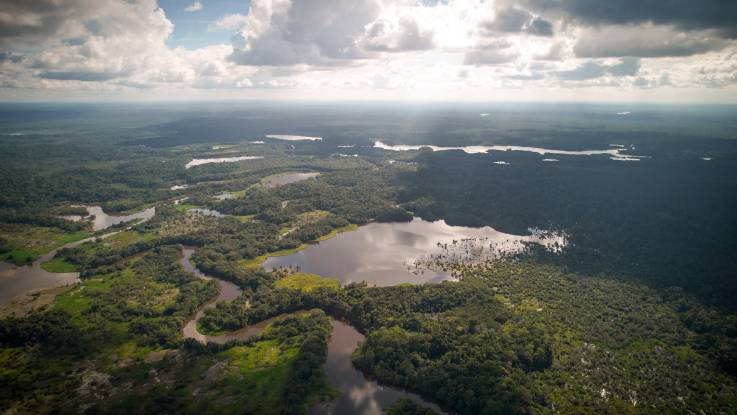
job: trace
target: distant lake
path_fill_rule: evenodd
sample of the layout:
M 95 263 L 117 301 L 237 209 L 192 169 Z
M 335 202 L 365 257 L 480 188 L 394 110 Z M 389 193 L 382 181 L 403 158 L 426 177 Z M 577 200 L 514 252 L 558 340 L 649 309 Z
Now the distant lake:
M 105 213 L 100 206 L 92 206 L 76 205 L 75 207 L 82 207 L 86 209 L 88 213 L 88 216 L 70 215 L 62 215 L 61 218 L 75 222 L 87 219 L 94 215 L 94 217 L 91 222 L 93 231 L 101 230 L 120 223 L 132 221 L 137 219 L 148 220 L 152 218 L 155 214 L 155 206 L 129 215 L 113 215 Z
M 464 255 L 466 250 L 486 250 L 480 255 L 523 251 L 526 243 L 537 243 L 555 250 L 565 245 L 565 237 L 538 232 L 530 235 L 514 235 L 500 232 L 490 227 L 474 228 L 448 225 L 443 220 L 430 222 L 415 218 L 411 222 L 399 223 L 371 223 L 354 231 L 342 233 L 331 239 L 324 241 L 288 256 L 269 257 L 262 266 L 268 270 L 279 267 L 299 267 L 300 271 L 338 279 L 343 284 L 365 281 L 371 284 L 386 286 L 409 282 L 415 283 L 438 282 L 452 277 L 448 271 L 418 267 L 413 264 L 429 261 L 433 255 Z M 477 242 L 473 248 L 463 240 Z
M 119 224 L 119 223 L 132 221 L 137 219 L 148 220 L 152 218 L 155 214 L 155 208 L 153 207 L 128 215 L 114 215 L 106 214 L 100 206 L 85 206 L 89 215 L 95 215 L 94 219 L 92 223 L 93 229 L 94 231 L 105 229 L 111 226 Z
M 443 151 L 460 150 L 470 154 L 482 154 L 493 151 L 502 152 L 511 151 L 530 152 L 542 155 L 552 154 L 559 155 L 585 156 L 598 155 L 608 155 L 612 160 L 623 161 L 638 161 L 646 157 L 633 155 L 623 152 L 629 150 L 622 145 L 617 145 L 613 148 L 597 150 L 563 150 L 524 146 L 504 145 L 474 145 L 454 147 L 449 147 L 430 145 L 402 145 L 404 144 L 390 145 L 386 144 L 381 141 L 374 141 L 374 148 L 391 151 L 416 151 L 425 148 L 435 151 Z M 550 161 L 555 159 L 546 159 L 543 161 Z
M 297 135 L 288 135 L 270 134 L 266 134 L 266 138 L 281 140 L 290 141 L 321 141 L 322 137 L 303 136 Z
M 316 172 L 298 172 L 294 173 L 289 173 L 279 174 L 271 176 L 264 178 L 261 182 L 263 186 L 267 188 L 271 188 L 305 180 L 313 178 L 320 176 L 320 173 Z
M 195 158 L 190 161 L 185 166 L 186 169 L 197 166 L 206 164 L 215 163 L 221 163 L 234 162 L 246 160 L 262 159 L 262 156 L 238 156 L 236 157 L 207 158 L 199 159 Z

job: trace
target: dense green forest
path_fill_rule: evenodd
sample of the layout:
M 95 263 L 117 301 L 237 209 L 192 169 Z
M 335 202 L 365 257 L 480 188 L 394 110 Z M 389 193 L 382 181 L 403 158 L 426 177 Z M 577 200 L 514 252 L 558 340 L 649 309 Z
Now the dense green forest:
M 12 413 L 305 413 L 318 402 L 328 405 L 336 396 L 324 371 L 333 318 L 348 322 L 366 337 L 352 356 L 353 365 L 379 384 L 410 390 L 453 414 L 737 413 L 737 216 L 737 180 L 733 147 L 727 139 L 691 143 L 659 136 L 637 145 L 651 158 L 635 162 L 614 161 L 605 156 L 557 156 L 558 162 L 545 162 L 535 153 L 385 152 L 366 145 L 372 127 L 342 134 L 306 129 L 304 133 L 326 135 L 323 142 L 290 143 L 247 139 L 197 140 L 193 131 L 167 135 L 184 124 L 163 118 L 154 126 L 147 122 L 130 129 L 94 128 L 24 136 L 0 136 L 3 179 L 0 183 L 0 261 L 24 265 L 69 242 L 92 236 L 90 241 L 60 250 L 44 269 L 80 273 L 79 283 L 28 295 L 27 306 L 3 305 L 0 323 L 0 410 Z M 260 264 L 270 255 L 287 255 L 370 222 L 404 222 L 416 217 L 446 220 L 450 225 L 487 226 L 518 235 L 528 235 L 529 227 L 564 232 L 569 241 L 561 254 L 534 247 L 522 254 L 472 264 L 448 261 L 441 265 L 456 278 L 440 283 L 379 287 L 366 283 L 340 285 L 289 269 L 265 270 Z M 199 278 L 181 266 L 182 245 L 196 249 L 190 260 L 205 274 L 234 283 L 243 293 L 204 312 L 197 325 L 200 334 L 221 335 L 282 315 L 253 338 L 222 344 L 203 344 L 184 337 L 182 329 L 200 307 L 218 295 L 218 282 Z M 107 214 L 128 213 L 155 206 L 153 218 L 94 232 L 89 220 L 71 221 L 61 216 L 86 214 L 78 205 L 101 206 Z M 291 172 L 320 172 L 319 177 L 275 187 L 264 186 L 264 179 Z M 403 398 L 384 409 L 391 414 L 433 413 L 424 406 Z M 253 160 L 185 167 L 191 159 L 233 156 L 263 156 Z M 585 133 L 572 133 L 559 147 L 581 148 Z M 207 123 L 216 135 L 239 130 L 236 125 Z M 693 160 L 693 155 L 719 151 L 712 161 Z M 427 143 L 446 144 L 440 135 L 427 132 Z M 336 151 L 335 143 L 357 146 Z M 472 145 L 482 134 L 469 133 Z

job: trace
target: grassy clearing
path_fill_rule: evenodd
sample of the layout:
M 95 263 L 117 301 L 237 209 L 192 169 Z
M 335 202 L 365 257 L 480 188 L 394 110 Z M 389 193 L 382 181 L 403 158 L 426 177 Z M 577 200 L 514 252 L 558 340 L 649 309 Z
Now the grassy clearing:
M 175 204 L 175 209 L 179 210 L 180 211 L 186 211 L 192 209 L 199 208 L 202 206 L 191 204 L 187 204 L 181 203 L 176 205 Z
M 10 251 L 0 254 L 0 261 L 10 262 L 16 265 L 21 265 L 29 263 L 46 253 L 63 245 L 83 239 L 90 235 L 86 232 L 80 231 L 71 233 L 55 228 L 34 226 L 22 224 L 8 224 L 0 226 L 0 238 L 6 240 L 10 248 Z
M 359 225 L 354 224 L 350 224 L 343 227 L 335 229 L 328 234 L 317 239 L 317 241 L 324 241 L 332 238 L 343 232 L 347 232 L 355 230 L 359 228 Z
M 59 257 L 55 257 L 49 261 L 43 263 L 41 266 L 45 271 L 56 273 L 68 273 L 77 271 L 75 265 L 68 263 L 64 259 Z
M 243 190 L 231 192 L 234 198 L 243 198 L 245 195 L 247 191 L 247 189 L 245 189 Z
M 154 239 L 158 236 L 154 233 L 141 233 L 134 230 L 125 230 L 102 240 L 102 244 L 97 244 L 92 242 L 88 242 L 80 246 L 85 249 L 89 254 L 93 254 L 102 248 L 120 249 L 139 242 L 149 241 Z
M 156 234 L 152 233 L 141 233 L 133 230 L 129 230 L 114 235 L 103 240 L 104 245 L 116 249 L 128 246 L 140 242 L 149 241 L 156 238 Z
M 242 395 L 244 391 L 248 391 L 247 395 L 251 398 L 237 403 L 237 407 L 245 413 L 272 413 L 282 406 L 282 392 L 289 370 L 295 359 L 299 350 L 298 346 L 287 347 L 276 340 L 268 340 L 255 343 L 251 345 L 234 347 L 222 353 L 221 356 L 227 358 L 229 362 L 229 371 L 225 379 L 224 391 L 226 395 Z
M 234 216 L 234 217 L 240 221 L 243 222 L 251 222 L 256 215 L 254 214 L 250 214 L 252 215 Z
M 295 248 L 287 249 L 266 254 L 247 260 L 241 260 L 239 264 L 243 267 L 248 268 L 260 267 L 269 257 L 275 257 L 291 255 L 310 246 L 309 244 L 303 244 Z M 358 229 L 359 226 L 355 224 L 348 224 L 350 225 L 335 229 L 328 234 L 316 239 L 317 242 L 324 241 L 332 238 L 343 232 L 354 231 L 352 230 Z
M 276 287 L 281 288 L 298 289 L 307 292 L 320 288 L 339 289 L 340 285 L 339 281 L 335 279 L 323 277 L 319 275 L 307 273 L 295 273 L 281 279 L 276 282 Z
M 258 267 L 270 257 L 274 257 L 285 256 L 290 255 L 306 248 L 310 245 L 307 244 L 303 244 L 297 247 L 269 253 L 251 259 L 245 260 L 240 261 L 240 265 L 247 268 L 251 268 Z

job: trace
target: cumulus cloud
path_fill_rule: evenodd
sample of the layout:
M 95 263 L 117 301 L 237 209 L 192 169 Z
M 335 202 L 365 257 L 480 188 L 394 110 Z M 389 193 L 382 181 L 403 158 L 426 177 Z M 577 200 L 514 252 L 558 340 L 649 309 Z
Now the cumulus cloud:
M 488 32 L 526 33 L 539 36 L 553 36 L 553 27 L 552 23 L 540 17 L 534 17 L 529 11 L 515 7 L 506 7 L 496 11 L 495 19 L 483 23 L 482 28 Z
M 217 20 L 211 29 L 215 28 L 219 29 L 232 30 L 239 29 L 243 27 L 248 24 L 249 20 L 249 16 L 244 15 L 235 13 L 237 14 L 228 14 Z
M 365 32 L 359 43 L 366 49 L 372 51 L 395 52 L 425 50 L 432 49 L 434 45 L 433 40 L 433 32 L 428 29 L 421 29 L 416 21 L 409 17 L 401 17 L 396 21 L 380 18 L 367 25 Z
M 388 99 L 431 95 L 475 94 L 509 88 L 521 91 L 539 88 L 606 88 L 654 93 L 663 87 L 672 90 L 703 88 L 737 88 L 737 40 L 729 39 L 726 22 L 704 18 L 712 12 L 696 10 L 693 18 L 670 11 L 655 12 L 650 0 L 636 12 L 618 10 L 627 7 L 638 9 L 632 0 L 622 0 L 625 6 L 600 0 L 449 0 L 432 3 L 422 0 L 253 0 L 243 14 L 228 14 L 209 22 L 210 30 L 230 31 L 232 41 L 191 49 L 171 46 L 174 24 L 154 0 L 0 0 L 0 96 L 8 96 L 8 90 L 105 91 L 189 91 L 181 93 L 222 90 L 261 90 L 264 94 L 316 90 L 350 94 L 355 91 Z M 200 1 L 179 2 L 177 13 L 187 5 L 198 7 Z M 618 9 L 611 17 L 595 7 Z M 721 2 L 706 0 L 706 8 Z
M 184 11 L 189 12 L 195 12 L 203 10 L 203 4 L 199 1 L 193 1 L 195 2 L 185 8 Z
M 318 2 L 291 2 L 287 0 L 255 0 L 251 3 L 249 15 L 233 39 L 234 53 L 230 56 L 233 62 L 245 65 L 293 65 L 300 64 L 323 65 L 333 65 L 348 64 L 352 60 L 367 56 L 357 45 L 356 41 L 364 32 L 364 28 L 376 18 L 381 10 L 380 3 L 374 0 L 330 0 Z

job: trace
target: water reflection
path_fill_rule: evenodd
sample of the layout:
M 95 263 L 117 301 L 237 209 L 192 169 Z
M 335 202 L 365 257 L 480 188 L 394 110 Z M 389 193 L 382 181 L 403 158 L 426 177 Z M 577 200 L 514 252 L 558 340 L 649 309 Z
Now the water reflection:
M 5 304 L 15 297 L 32 290 L 44 289 L 62 286 L 80 281 L 78 272 L 66 273 L 53 273 L 45 270 L 40 266 L 54 257 L 60 249 L 75 247 L 98 238 L 105 239 L 119 232 L 115 231 L 103 235 L 88 238 L 66 244 L 45 254 L 29 265 L 18 266 L 0 261 L 0 304 Z M 80 206 L 86 208 L 90 216 L 78 219 L 86 219 L 94 215 L 91 223 L 94 231 L 101 230 L 120 223 L 139 219 L 146 221 L 153 217 L 155 213 L 154 207 L 130 215 L 120 216 L 109 215 L 103 212 L 102 208 L 98 206 Z
M 78 221 L 91 219 L 92 230 L 96 231 L 101 230 L 120 223 L 132 221 L 137 219 L 148 220 L 154 216 L 155 212 L 155 206 L 130 215 L 112 215 L 106 214 L 100 206 L 73 205 L 72 207 L 81 207 L 86 209 L 88 213 L 86 216 L 74 215 L 64 215 L 58 216 L 64 219 L 77 222 Z
M 392 151 L 413 151 L 425 148 L 432 150 L 433 152 L 438 151 L 460 150 L 470 154 L 477 154 L 486 153 L 492 151 L 519 151 L 536 153 L 542 155 L 550 154 L 582 156 L 599 155 L 608 155 L 617 159 L 624 157 L 635 158 L 641 158 L 638 156 L 629 155 L 622 152 L 628 150 L 625 148 L 616 148 L 597 150 L 563 150 L 534 147 L 505 145 L 476 145 L 457 147 L 448 147 L 429 145 L 402 145 L 404 144 L 392 145 L 386 144 L 381 141 L 374 141 L 374 148 Z
M 262 159 L 262 156 L 240 156 L 236 157 L 209 158 L 200 159 L 194 158 L 189 162 L 185 165 L 185 169 L 201 165 L 213 163 L 219 163 L 234 162 L 246 160 Z
M 348 324 L 332 319 L 331 324 L 333 329 L 330 341 L 328 345 L 328 354 L 325 366 L 325 370 L 331 386 L 341 393 L 340 397 L 328 405 L 317 405 L 310 410 L 311 415 L 350 415 L 354 414 L 371 415 L 385 414 L 383 409 L 400 398 L 407 398 L 433 409 L 440 413 L 444 412 L 436 405 L 428 402 L 415 394 L 398 389 L 381 386 L 377 382 L 366 379 L 362 373 L 353 367 L 351 360 L 351 356 L 353 352 L 363 340 L 364 336 Z
M 28 265 L 18 266 L 8 263 L 0 262 L 0 304 L 6 304 L 15 297 L 22 295 L 29 291 L 63 286 L 74 283 L 79 281 L 79 273 L 75 272 L 67 273 L 53 273 L 45 270 L 40 266 L 45 262 L 51 260 L 59 250 L 66 248 L 72 248 L 93 240 L 97 239 L 97 237 L 91 237 L 66 244 L 61 247 L 47 253 Z M 119 232 L 112 232 L 99 237 L 106 238 Z
M 152 218 L 155 214 L 155 207 L 152 207 L 139 212 L 134 213 L 130 215 L 112 215 L 106 214 L 100 206 L 85 206 L 90 216 L 94 216 L 92 223 L 93 231 L 101 230 L 120 223 L 132 221 L 138 219 L 147 220 Z
M 383 409 L 398 399 L 407 398 L 433 409 L 442 414 L 444 413 L 438 406 L 424 400 L 418 395 L 398 389 L 381 386 L 377 382 L 366 379 L 361 372 L 354 368 L 351 359 L 352 353 L 365 337 L 347 323 L 331 319 L 332 332 L 328 347 L 325 369 L 330 385 L 340 393 L 340 397 L 328 404 L 319 404 L 310 409 L 310 414 L 325 415 L 352 415 L 356 414 L 367 415 L 383 414 Z M 183 337 L 194 339 L 204 344 L 211 342 L 221 344 L 236 340 L 246 340 L 259 334 L 274 321 L 283 317 L 278 316 L 226 334 L 215 336 L 202 335 L 197 329 L 197 321 L 203 316 L 206 309 L 214 307 L 219 303 L 237 298 L 243 292 L 235 284 L 208 276 L 195 267 L 190 260 L 195 248 L 184 246 L 182 250 L 182 257 L 180 261 L 185 270 L 205 279 L 214 279 L 220 284 L 220 291 L 217 297 L 204 304 L 187 320 L 183 329 Z
M 262 266 L 268 270 L 283 266 L 298 267 L 302 271 L 339 279 L 344 284 L 363 281 L 380 286 L 394 285 L 405 282 L 418 283 L 437 282 L 449 278 L 451 273 L 438 269 L 414 269 L 414 264 L 422 262 L 435 255 L 445 252 L 442 246 L 470 238 L 478 238 L 501 252 L 521 252 L 527 243 L 537 243 L 552 247 L 565 244 L 564 238 L 560 236 L 550 238 L 540 233 L 522 236 L 500 232 L 490 227 L 474 228 L 447 225 L 444 221 L 429 222 L 416 218 L 412 221 L 404 223 L 372 223 L 351 232 L 342 233 L 335 237 L 288 256 L 274 257 L 267 259 Z

